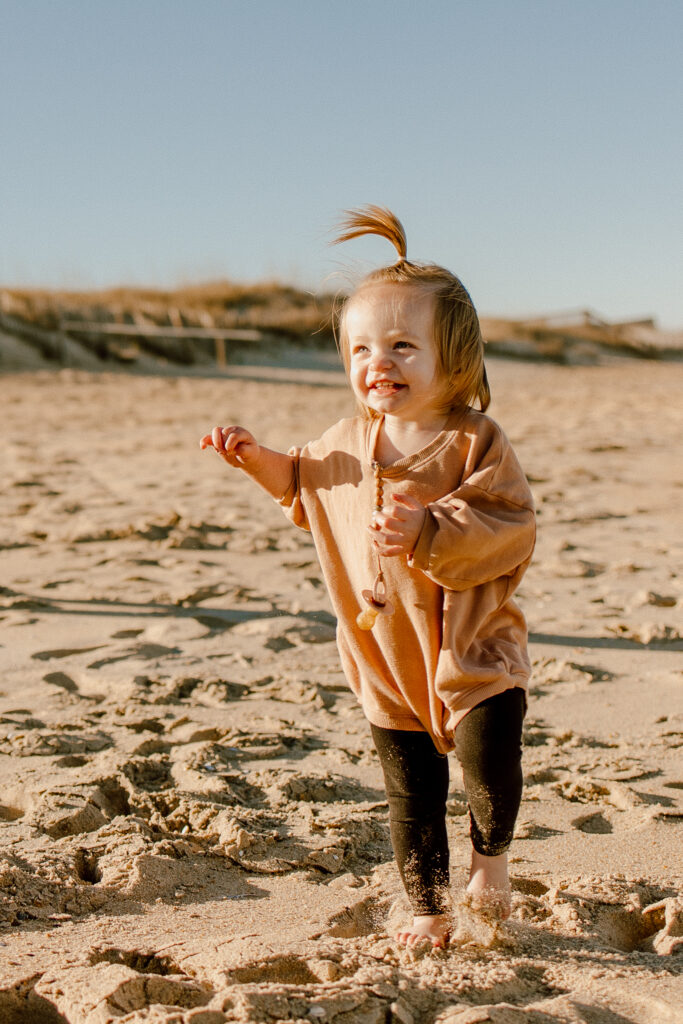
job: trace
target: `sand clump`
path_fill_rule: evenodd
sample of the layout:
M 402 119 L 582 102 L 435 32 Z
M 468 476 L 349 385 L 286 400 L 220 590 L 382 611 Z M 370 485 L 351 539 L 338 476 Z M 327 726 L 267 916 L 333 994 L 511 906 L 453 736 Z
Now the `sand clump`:
M 512 916 L 501 925 L 461 901 L 469 844 L 462 780 L 454 762 L 448 816 L 453 868 L 454 928 L 447 950 L 401 949 L 391 937 L 409 914 L 389 844 L 386 801 L 368 727 L 340 675 L 333 622 L 310 537 L 286 524 L 278 507 L 196 444 L 217 419 L 243 420 L 271 445 L 301 443 L 352 408 L 340 373 L 302 381 L 293 370 L 261 367 L 218 380 L 44 371 L 0 378 L 6 432 L 0 512 L 0 1020 L 5 1024 L 204 1024 L 320 1021 L 341 1024 L 554 1024 L 654 1024 L 682 1020 L 683 916 L 680 847 L 683 807 L 680 532 L 674 519 L 683 417 L 671 395 L 680 391 L 680 367 L 625 362 L 591 368 L 493 362 L 494 415 L 504 424 L 529 474 L 539 509 L 539 550 L 519 596 L 529 619 L 534 670 L 525 734 L 526 789 L 512 853 Z

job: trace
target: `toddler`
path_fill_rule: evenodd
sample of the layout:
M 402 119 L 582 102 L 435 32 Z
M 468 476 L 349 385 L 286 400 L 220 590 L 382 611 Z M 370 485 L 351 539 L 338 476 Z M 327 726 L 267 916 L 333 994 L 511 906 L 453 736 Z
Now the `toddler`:
M 449 750 L 454 750 L 462 767 L 469 810 L 472 853 L 467 897 L 506 918 L 511 911 L 507 855 L 521 798 L 521 737 L 529 673 L 526 623 L 512 597 L 531 558 L 536 533 L 533 504 L 526 478 L 504 433 L 484 412 L 490 401 L 479 321 L 469 294 L 456 276 L 439 266 L 407 260 L 404 227 L 390 211 L 370 206 L 347 213 L 337 243 L 365 234 L 381 235 L 396 246 L 397 262 L 368 274 L 345 302 L 338 316 L 338 341 L 359 413 L 332 426 L 321 438 L 285 454 L 265 448 L 242 426 L 218 426 L 200 440 L 231 466 L 239 467 L 278 501 L 292 522 L 312 533 L 338 623 L 337 638 L 343 670 L 368 719 L 386 783 L 393 850 L 415 916 L 396 938 L 408 947 L 425 940 L 444 947 L 449 935 L 449 861 L 446 822 Z

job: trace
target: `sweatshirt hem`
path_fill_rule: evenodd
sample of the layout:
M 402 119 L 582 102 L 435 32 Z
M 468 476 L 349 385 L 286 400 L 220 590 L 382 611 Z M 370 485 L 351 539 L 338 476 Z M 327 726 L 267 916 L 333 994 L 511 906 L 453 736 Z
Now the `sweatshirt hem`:
M 412 716 L 391 715 L 380 711 L 379 709 L 369 709 L 363 705 L 363 711 L 366 718 L 370 724 L 382 729 L 392 729 L 404 731 L 429 732 L 418 719 Z
M 454 706 L 447 706 L 448 717 L 447 734 L 451 741 L 458 724 L 472 709 L 491 697 L 496 696 L 510 689 L 521 688 L 527 695 L 528 691 L 528 679 L 526 675 L 521 674 L 471 688 L 473 692 L 463 692 Z

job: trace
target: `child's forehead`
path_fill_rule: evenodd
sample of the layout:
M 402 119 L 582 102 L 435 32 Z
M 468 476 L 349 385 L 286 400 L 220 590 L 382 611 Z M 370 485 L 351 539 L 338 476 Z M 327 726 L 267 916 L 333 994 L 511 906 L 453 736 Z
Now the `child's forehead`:
M 345 312 L 347 323 L 354 324 L 367 318 L 390 322 L 422 320 L 433 316 L 434 296 L 431 290 L 412 283 L 374 283 L 363 286 L 352 295 L 347 302 Z

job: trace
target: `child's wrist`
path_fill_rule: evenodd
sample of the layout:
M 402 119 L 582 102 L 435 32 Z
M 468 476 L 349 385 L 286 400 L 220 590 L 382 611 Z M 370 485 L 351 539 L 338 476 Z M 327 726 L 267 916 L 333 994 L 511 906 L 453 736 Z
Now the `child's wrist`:
M 253 450 L 248 459 L 241 467 L 246 472 L 250 474 L 257 474 L 262 467 L 263 463 L 263 449 L 261 445 L 255 443 Z

